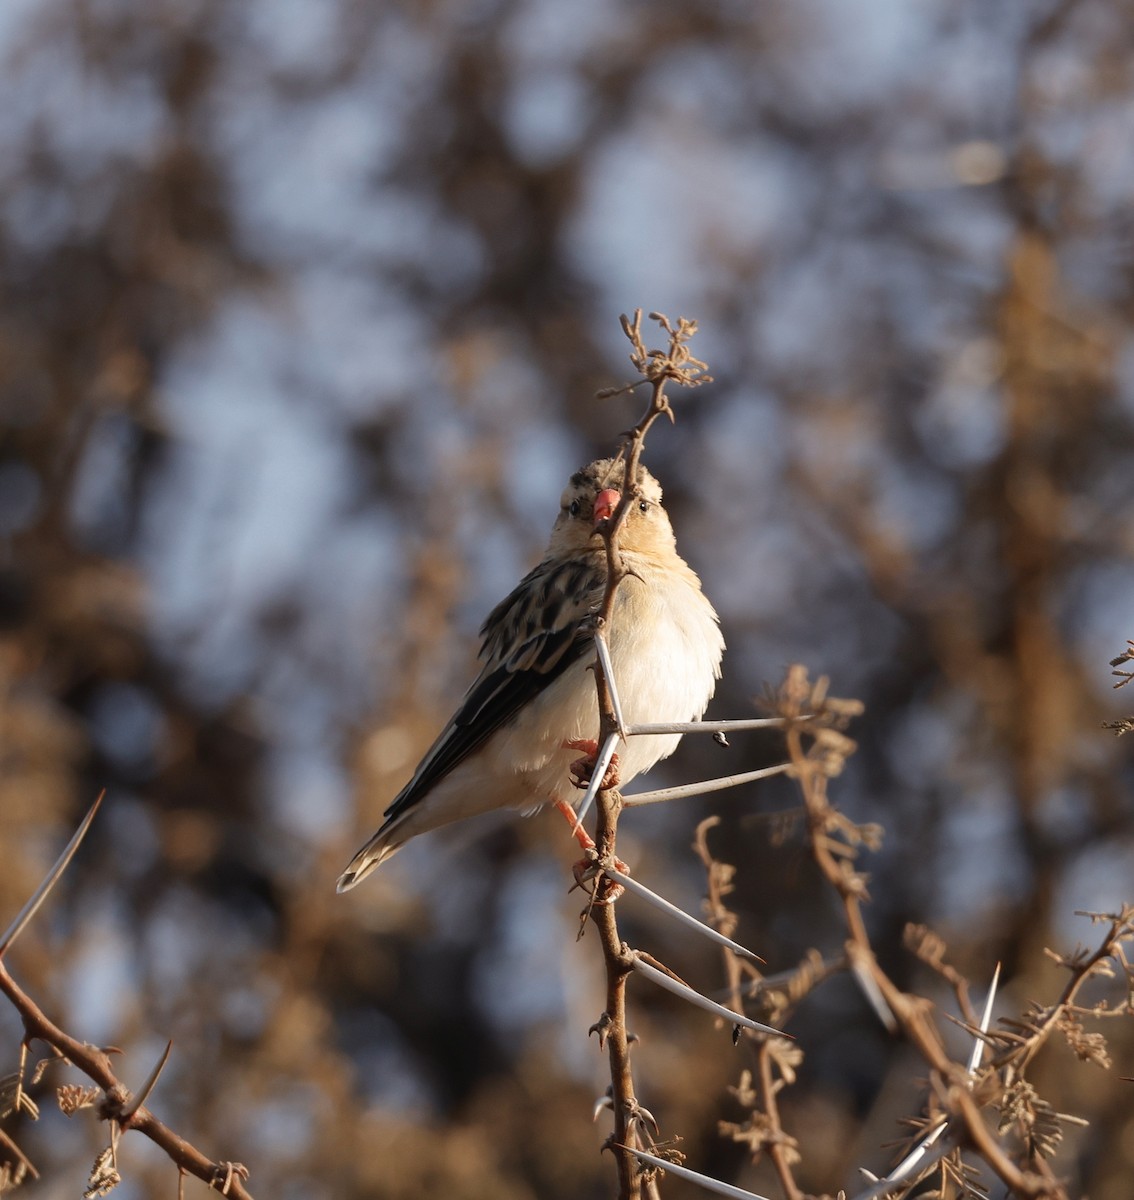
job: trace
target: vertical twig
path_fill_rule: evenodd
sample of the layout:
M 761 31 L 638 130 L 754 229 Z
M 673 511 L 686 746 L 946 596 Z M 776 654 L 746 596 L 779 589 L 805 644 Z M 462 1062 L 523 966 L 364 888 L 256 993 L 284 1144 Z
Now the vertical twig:
M 746 1034 L 754 1040 L 757 1063 L 756 1083 L 759 1090 L 759 1102 L 768 1122 L 768 1131 L 763 1147 L 777 1175 L 786 1200 L 802 1200 L 803 1193 L 794 1179 L 788 1147 L 793 1142 L 783 1129 L 776 1096 L 777 1089 L 773 1074 L 773 1055 L 767 1035 Z M 708 831 L 719 823 L 719 817 L 708 817 L 697 826 L 694 847 L 706 869 L 708 896 L 707 906 L 709 923 L 720 932 L 732 935 L 737 922 L 736 914 L 725 905 L 723 897 L 731 889 L 732 868 L 718 862 L 708 844 Z M 743 1013 L 743 964 L 736 954 L 727 948 L 722 949 L 730 1005 L 739 1013 Z
M 640 1193 L 637 1163 L 631 1154 L 620 1148 L 629 1144 L 631 1139 L 630 1122 L 637 1105 L 630 1062 L 629 1037 L 626 1021 L 626 983 L 635 961 L 619 937 L 614 904 L 609 900 L 613 886 L 604 875 L 596 879 L 597 902 L 590 907 L 590 916 L 598 930 L 606 971 L 606 1043 L 610 1068 L 614 1117 L 613 1148 L 618 1164 L 620 1200 L 638 1200 Z M 622 800 L 616 790 L 601 790 L 596 805 L 596 844 L 600 857 L 614 857 L 618 816 Z
M 601 531 L 607 560 L 607 576 L 603 599 L 595 622 L 600 638 L 611 619 L 618 586 L 628 573 L 619 548 L 619 533 L 627 513 L 638 497 L 637 475 L 644 439 L 651 426 L 662 414 L 674 419 L 664 387 L 670 380 L 687 387 L 710 381 L 704 363 L 692 357 L 687 344 L 696 331 L 696 323 L 680 317 L 675 328 L 662 314 L 649 314 L 670 337 L 666 351 L 647 351 L 641 333 L 641 310 L 636 310 L 633 320 L 621 317 L 623 331 L 632 344 L 631 360 L 652 390 L 647 412 L 625 438 L 619 453 L 625 458 L 624 484 L 618 506 Z M 619 1200 L 641 1200 L 641 1181 L 637 1161 L 626 1147 L 635 1144 L 639 1109 L 634 1090 L 626 1022 L 626 981 L 635 961 L 619 935 L 613 902 L 619 891 L 606 876 L 598 876 L 590 916 L 599 933 L 607 979 L 606 1007 L 602 1024 L 610 1063 L 614 1125 L 611 1147 L 618 1161 Z M 615 862 L 618 818 L 622 808 L 622 797 L 616 789 L 599 790 L 596 800 L 596 847 L 600 862 Z M 600 722 L 598 746 L 619 729 L 610 686 L 601 657 L 596 654 L 595 673 Z M 608 396 L 629 390 L 638 383 L 600 393 Z M 650 1185 L 650 1195 L 656 1194 L 656 1187 Z
M 867 899 L 866 878 L 852 868 L 853 855 L 837 852 L 836 832 L 846 835 L 851 826 L 832 808 L 826 784 L 855 746 L 838 731 L 840 703 L 827 698 L 825 678 L 811 685 L 802 666 L 790 668 L 778 698 L 778 710 L 785 719 L 787 748 L 804 803 L 809 845 L 818 868 L 842 901 L 847 931 L 846 954 L 853 971 L 862 973 L 885 1002 L 904 1035 L 927 1062 L 939 1093 L 957 1123 L 961 1140 L 972 1147 L 1015 1197 L 1037 1200 L 1066 1200 L 1067 1192 L 1046 1171 L 1040 1174 L 1023 1169 L 1014 1162 L 986 1123 L 981 1107 L 972 1091 L 967 1069 L 949 1057 L 937 1028 L 930 1016 L 930 1001 L 904 993 L 877 962 L 863 916 L 862 905 Z M 805 711 L 813 717 L 806 726 L 797 720 Z M 810 748 L 804 748 L 804 737 L 813 739 Z

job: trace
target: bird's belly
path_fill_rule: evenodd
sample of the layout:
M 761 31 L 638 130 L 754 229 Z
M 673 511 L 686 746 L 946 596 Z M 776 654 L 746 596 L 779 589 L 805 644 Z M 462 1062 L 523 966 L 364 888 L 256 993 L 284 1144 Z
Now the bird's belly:
M 641 621 L 630 620 L 636 613 L 616 611 L 609 640 L 614 674 L 625 720 L 632 725 L 699 720 L 715 687 L 715 663 L 707 652 L 698 654 L 684 629 L 662 612 L 647 612 Z M 563 748 L 564 741 L 597 738 L 599 722 L 593 659 L 589 653 L 572 665 L 518 716 L 500 749 L 522 781 L 526 807 L 563 799 L 573 803 L 580 794 L 570 781 L 570 764 L 582 756 L 580 750 Z M 619 750 L 620 776 L 623 785 L 673 752 L 681 738 L 676 734 L 631 737 Z

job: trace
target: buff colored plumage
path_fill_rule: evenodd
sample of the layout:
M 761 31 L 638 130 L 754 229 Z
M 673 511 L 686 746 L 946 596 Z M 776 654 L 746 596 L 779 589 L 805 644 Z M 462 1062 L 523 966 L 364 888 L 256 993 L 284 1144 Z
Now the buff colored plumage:
M 620 459 L 594 462 L 570 477 L 544 558 L 487 617 L 481 630 L 483 666 L 457 710 L 386 813 L 384 823 L 352 861 L 337 883 L 340 892 L 356 885 L 411 838 L 454 821 L 499 808 L 531 809 L 578 798 L 568 767 L 580 756 L 564 742 L 596 737 L 599 722 L 593 672 L 594 648 L 590 620 L 602 601 L 606 575 L 605 549 L 599 530 L 618 502 L 625 466 Z M 621 527 L 619 545 L 631 574 L 620 582 L 608 633 L 612 664 L 626 720 L 632 724 L 697 720 L 702 716 L 719 678 L 723 643 L 715 611 L 702 592 L 698 577 L 677 554 L 672 528 L 661 502 L 661 488 L 645 468 L 638 468 L 638 498 Z M 680 735 L 633 737 L 621 748 L 619 773 L 623 785 L 674 751 Z

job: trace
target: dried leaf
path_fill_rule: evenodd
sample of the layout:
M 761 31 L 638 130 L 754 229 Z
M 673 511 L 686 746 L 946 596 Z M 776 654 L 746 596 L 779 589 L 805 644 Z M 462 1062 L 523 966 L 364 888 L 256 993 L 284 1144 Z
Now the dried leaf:
M 757 1100 L 757 1094 L 752 1085 L 752 1072 L 744 1069 L 736 1086 L 729 1086 L 727 1090 L 734 1096 L 741 1105 L 747 1108 L 753 1107 Z
M 1105 1070 L 1110 1069 L 1112 1065 L 1105 1036 L 1100 1032 L 1087 1032 L 1073 1014 L 1067 1014 L 1059 1021 L 1058 1026 L 1069 1046 L 1081 1061 L 1088 1062 Z
M 1001 1135 L 1014 1128 L 1027 1146 L 1029 1154 L 1047 1158 L 1053 1156 L 1063 1138 L 1060 1116 L 1049 1103 L 1040 1097 L 1028 1081 L 1019 1078 L 1006 1092 L 1002 1101 L 999 1128 Z
M 114 1163 L 114 1153 L 112 1147 L 106 1147 L 96 1159 L 89 1176 L 87 1189 L 83 1192 L 83 1200 L 94 1200 L 107 1195 L 122 1181 Z
M 60 1086 L 57 1090 L 57 1096 L 59 1108 L 64 1115 L 69 1117 L 81 1109 L 93 1106 L 102 1094 L 101 1089 L 96 1086 L 85 1087 L 73 1084 Z
M 33 1119 L 38 1119 L 38 1108 L 23 1088 L 21 1073 L 17 1072 L 0 1077 L 0 1118 L 4 1118 L 10 1115 L 15 1110 L 27 1111 Z

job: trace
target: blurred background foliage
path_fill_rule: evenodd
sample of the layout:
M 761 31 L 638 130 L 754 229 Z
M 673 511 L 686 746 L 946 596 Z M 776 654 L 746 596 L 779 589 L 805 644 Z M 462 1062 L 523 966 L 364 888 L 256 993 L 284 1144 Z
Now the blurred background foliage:
M 0 913 L 16 911 L 102 785 L 109 803 L 61 890 L 11 959 L 20 979 L 76 1036 L 123 1048 L 122 1075 L 137 1085 L 172 1036 L 175 1052 L 152 1106 L 212 1156 L 245 1161 L 258 1196 L 599 1198 L 614 1188 L 590 1114 L 605 1064 L 586 1031 L 602 1007 L 597 943 L 576 943 L 571 846 L 558 819 L 491 819 L 416 843 L 349 898 L 332 884 L 469 681 L 478 621 L 540 553 L 566 473 L 616 444 L 639 402 L 592 398 L 630 373 L 616 316 L 637 306 L 696 317 L 716 384 L 680 401 L 678 426 L 655 431 L 645 458 L 664 484 L 681 545 L 721 612 L 729 648 L 714 716 L 741 716 L 794 659 L 866 703 L 858 755 L 834 794 L 853 816 L 885 825 L 885 847 L 869 861 L 879 955 L 906 985 L 934 989 L 899 946 L 905 921 L 930 921 L 980 987 L 1003 959 L 1007 1009 L 1054 996 L 1063 980 L 1042 951 L 1091 935 L 1074 913 L 1134 899 L 1130 749 L 1099 726 L 1116 712 L 1107 662 L 1134 632 L 1134 154 L 1134 9 L 1108 0 L 989 5 L 958 0 L 766 0 L 762 3 L 283 0 L 6 0 L 0 19 L 5 104 L 0 109 Z M 797 840 L 774 846 L 775 816 L 796 802 L 786 783 L 627 817 L 621 850 L 638 876 L 696 911 L 704 881 L 689 842 L 700 817 L 720 812 L 719 853 L 737 863 L 740 936 L 778 970 L 842 940 L 835 910 Z M 804 1148 L 803 1186 L 830 1192 L 886 1165 L 897 1120 L 919 1104 L 919 1065 L 888 1038 L 849 983 L 812 996 L 788 1026 L 808 1055 L 783 1117 Z M 715 1132 L 742 1066 L 724 1032 L 641 983 L 631 989 L 641 1098 L 701 1168 L 774 1195 L 776 1183 Z M 1134 1167 L 1131 1031 L 1110 1025 L 1118 1070 L 1106 1075 L 1053 1050 L 1033 1080 L 1057 1108 L 1090 1118 L 1056 1163 L 1078 1195 L 1127 1200 Z M 45 1175 L 35 1195 L 75 1196 L 105 1131 L 46 1109 L 43 1121 L 14 1130 Z M 703 988 L 722 985 L 719 959 L 625 898 L 628 934 Z M 778 761 L 772 736 L 686 747 L 650 785 Z M 132 1137 L 122 1145 L 122 1198 L 172 1195 L 173 1168 Z M 0 1045 L 12 1070 L 20 1031 L 5 1008 Z

